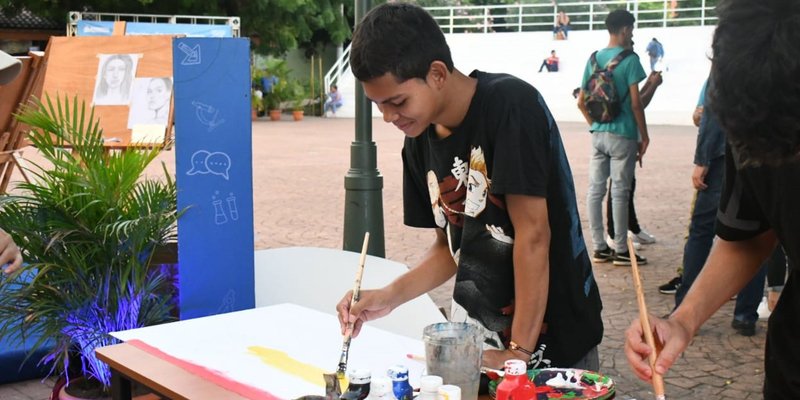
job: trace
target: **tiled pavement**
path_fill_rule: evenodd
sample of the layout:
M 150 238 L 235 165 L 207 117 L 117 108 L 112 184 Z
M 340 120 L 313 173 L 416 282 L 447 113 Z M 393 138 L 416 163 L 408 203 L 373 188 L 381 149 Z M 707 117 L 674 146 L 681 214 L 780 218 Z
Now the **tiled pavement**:
M 260 120 L 253 125 L 256 248 L 260 249 L 289 246 L 341 247 L 344 203 L 343 178 L 349 167 L 350 144 L 354 135 L 353 119 L 331 119 L 307 118 L 301 123 L 292 122 L 284 115 L 285 121 L 275 122 Z M 651 146 L 644 159 L 644 168 L 637 170 L 636 209 L 643 226 L 657 237 L 658 243 L 643 248 L 641 253 L 650 262 L 641 271 L 649 308 L 654 315 L 666 315 L 673 303 L 672 297 L 657 293 L 657 286 L 672 278 L 681 259 L 692 191 L 690 179 L 696 130 L 690 127 L 652 126 L 651 131 Z M 763 378 L 763 355 L 765 321 L 759 322 L 757 334 L 750 338 L 739 336 L 730 327 L 733 306 L 731 301 L 708 321 L 686 353 L 665 377 L 668 399 L 758 399 Z M 652 399 L 653 395 L 649 385 L 640 381 L 630 372 L 622 351 L 623 331 L 637 314 L 636 301 L 629 268 L 598 264 L 594 268 L 604 304 L 605 335 L 600 347 L 601 371 L 616 381 L 619 399 Z M 384 179 L 383 201 L 387 258 L 411 265 L 415 263 L 433 238 L 432 232 L 402 226 L 400 149 L 402 145 L 402 134 L 376 118 L 373 137 L 378 146 L 378 167 Z M 561 122 L 560 126 L 573 171 L 584 232 L 587 228 L 585 204 L 590 137 L 583 124 Z M 29 381 L 10 385 L 0 385 L 0 400 L 46 400 L 53 382 Z M 433 292 L 434 302 L 448 309 L 451 286 L 447 284 Z M 174 152 L 166 152 L 161 157 L 174 169 Z

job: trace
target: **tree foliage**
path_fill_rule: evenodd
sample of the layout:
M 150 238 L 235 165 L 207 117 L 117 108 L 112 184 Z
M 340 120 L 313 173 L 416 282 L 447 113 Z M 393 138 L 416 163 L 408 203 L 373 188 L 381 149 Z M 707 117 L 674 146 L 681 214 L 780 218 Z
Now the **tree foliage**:
M 302 46 L 309 52 L 315 53 L 321 44 L 340 44 L 350 37 L 350 25 L 346 17 L 342 15 L 342 7 L 346 0 L 220 0 L 216 1 L 198 0 L 0 0 L 0 8 L 5 15 L 16 15 L 23 8 L 30 10 L 33 14 L 67 22 L 68 11 L 90 11 L 106 13 L 175 15 L 239 16 L 241 20 L 242 36 L 260 37 L 256 50 L 264 54 L 281 55 L 291 49 Z M 353 12 L 346 8 L 345 15 Z

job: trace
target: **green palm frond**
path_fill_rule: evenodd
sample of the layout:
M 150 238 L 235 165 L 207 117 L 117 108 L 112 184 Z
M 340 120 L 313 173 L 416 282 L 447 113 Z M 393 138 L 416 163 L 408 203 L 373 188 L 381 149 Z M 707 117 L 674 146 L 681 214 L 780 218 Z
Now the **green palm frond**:
M 33 349 L 54 346 L 46 358 L 54 363 L 54 373 L 64 373 L 70 357 L 79 356 L 89 375 L 108 383 L 103 366 L 94 366 L 93 346 L 110 343 L 109 331 L 156 324 L 169 320 L 174 305 L 170 295 L 170 277 L 149 264 L 155 249 L 176 238 L 176 222 L 182 213 L 177 210 L 177 190 L 173 179 L 162 165 L 165 177 L 157 179 L 144 178 L 145 169 L 158 157 L 159 149 L 134 148 L 111 152 L 104 150 L 102 132 L 91 108 L 76 99 L 46 97 L 25 108 L 17 119 L 30 127 L 29 139 L 44 157 L 44 162 L 29 167 L 33 182 L 20 183 L 15 194 L 0 197 L 0 224 L 20 246 L 27 264 L 18 272 L 0 283 L 0 336 L 17 341 L 34 334 L 40 338 Z

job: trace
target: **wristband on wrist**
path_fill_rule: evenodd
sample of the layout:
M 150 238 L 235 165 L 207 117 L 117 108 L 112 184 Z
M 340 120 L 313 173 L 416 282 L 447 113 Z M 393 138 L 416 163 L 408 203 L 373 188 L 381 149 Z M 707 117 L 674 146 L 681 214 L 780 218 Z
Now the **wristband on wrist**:
M 512 340 L 512 341 L 509 342 L 509 349 L 512 350 L 519 351 L 529 356 L 533 356 L 533 352 L 520 346 Z

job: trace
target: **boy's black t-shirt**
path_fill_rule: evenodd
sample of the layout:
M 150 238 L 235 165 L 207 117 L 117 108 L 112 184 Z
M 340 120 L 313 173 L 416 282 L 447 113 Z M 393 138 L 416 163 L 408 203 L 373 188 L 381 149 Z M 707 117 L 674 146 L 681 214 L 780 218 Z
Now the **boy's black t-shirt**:
M 544 320 L 545 326 L 537 344 L 539 366 L 570 367 L 602 340 L 601 302 L 582 234 L 571 172 L 558 129 L 542 97 L 534 87 L 513 76 L 475 71 L 469 76 L 477 78 L 477 87 L 464 120 L 447 138 L 438 139 L 433 125 L 416 138 L 407 138 L 403 149 L 404 171 L 404 218 L 407 225 L 417 227 L 438 227 L 445 230 L 453 254 L 458 263 L 453 299 L 468 311 L 469 316 L 496 333 L 508 344 L 513 313 L 526 310 L 514 310 L 513 249 L 514 229 L 505 206 L 505 194 L 546 197 L 551 235 L 549 257 L 550 267 L 549 294 Z
M 717 217 L 716 234 L 724 240 L 735 241 L 750 239 L 770 229 L 774 230 L 793 267 L 800 264 L 800 213 L 798 209 L 800 202 L 800 162 L 791 162 L 778 167 L 739 167 L 732 149 L 728 145 L 725 157 L 726 166 L 723 190 Z M 800 399 L 800 374 L 796 371 L 800 363 L 800 347 L 798 343 L 800 324 L 800 276 L 791 269 L 777 306 L 770 316 L 768 325 L 765 360 L 765 399 Z

